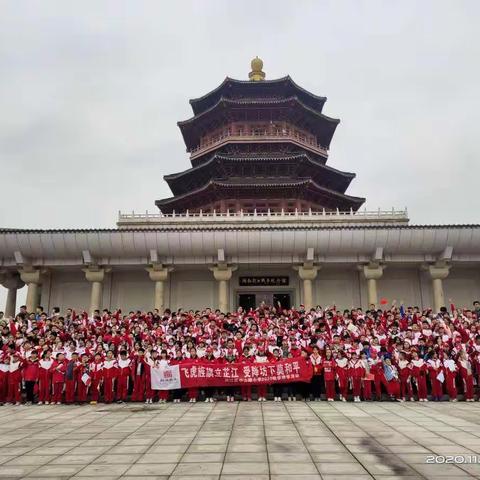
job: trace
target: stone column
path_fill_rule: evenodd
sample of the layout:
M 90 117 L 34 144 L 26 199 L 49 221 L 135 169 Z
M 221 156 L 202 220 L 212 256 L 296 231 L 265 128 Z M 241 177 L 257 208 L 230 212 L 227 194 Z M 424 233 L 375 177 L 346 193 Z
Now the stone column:
M 0 276 L 0 282 L 7 290 L 7 297 L 6 302 L 5 309 L 4 313 L 7 318 L 14 317 L 16 313 L 16 309 L 17 289 L 24 287 L 24 282 L 20 278 L 19 273 L 8 272 Z
M 438 313 L 441 307 L 445 306 L 444 292 L 443 287 L 443 280 L 449 275 L 450 266 L 446 265 L 430 265 L 428 268 L 429 275 L 432 280 L 433 300 L 434 304 L 434 313 Z
M 25 267 L 19 271 L 21 280 L 23 282 L 28 286 L 26 302 L 27 311 L 30 313 L 34 313 L 38 305 L 41 280 L 41 271 L 32 267 Z
M 233 271 L 235 271 L 236 267 L 229 266 L 225 265 L 218 265 L 210 269 L 213 273 L 215 279 L 218 283 L 218 308 L 222 313 L 226 313 L 229 308 L 229 298 L 228 283 L 232 276 Z
M 106 271 L 104 268 L 94 266 L 90 266 L 90 267 L 83 269 L 87 281 L 91 282 L 91 294 L 90 309 L 90 313 L 92 316 L 95 310 L 100 310 L 102 306 L 103 283 Z
M 312 283 L 315 279 L 318 273 L 319 267 L 315 266 L 304 266 L 298 266 L 298 273 L 300 278 L 303 282 L 303 303 L 306 311 L 313 307 L 313 287 Z
M 376 264 L 371 264 L 363 266 L 363 272 L 364 276 L 367 281 L 368 301 L 368 305 L 377 305 L 378 301 L 377 285 L 377 281 L 382 277 L 384 267 L 380 265 Z
M 160 313 L 163 313 L 166 307 L 165 302 L 164 285 L 168 278 L 169 273 L 174 269 L 168 268 L 161 265 L 154 265 L 146 269 L 149 274 L 150 279 L 155 283 L 154 308 L 159 310 Z

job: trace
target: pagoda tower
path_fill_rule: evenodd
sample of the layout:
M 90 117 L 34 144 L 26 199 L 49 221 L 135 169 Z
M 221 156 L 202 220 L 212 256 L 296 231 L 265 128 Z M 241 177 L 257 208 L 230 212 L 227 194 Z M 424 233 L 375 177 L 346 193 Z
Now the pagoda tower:
M 327 98 L 317 96 L 301 88 L 288 76 L 273 80 L 265 80 L 262 60 L 257 57 L 251 61 L 251 71 L 247 81 L 226 78 L 219 87 L 202 97 L 190 100 L 194 116 L 188 120 L 178 122 L 190 157 L 192 168 L 164 177 L 173 193 L 173 197 L 155 201 L 162 214 L 181 213 L 223 213 L 282 212 L 332 210 L 357 211 L 366 199 L 347 195 L 345 191 L 356 174 L 337 170 L 327 165 L 329 146 L 339 121 L 321 113 Z

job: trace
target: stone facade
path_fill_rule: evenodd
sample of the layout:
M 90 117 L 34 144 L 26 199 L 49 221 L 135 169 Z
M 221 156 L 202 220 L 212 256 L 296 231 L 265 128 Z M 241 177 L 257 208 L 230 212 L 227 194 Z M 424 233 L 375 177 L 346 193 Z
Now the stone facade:
M 151 217 L 135 215 L 120 216 L 117 230 L 5 230 L 0 233 L 0 282 L 9 289 L 7 312 L 12 313 L 16 289 L 26 284 L 28 288 L 27 302 L 30 310 L 40 304 L 47 309 L 55 307 L 92 311 L 97 308 L 130 310 L 219 308 L 224 311 L 233 311 L 244 301 L 258 303 L 278 299 L 291 305 L 304 304 L 308 307 L 335 303 L 340 308 L 367 307 L 372 303 L 379 305 L 381 299 L 402 301 L 406 304 L 438 309 L 452 298 L 457 305 L 470 306 L 473 300 L 480 298 L 480 225 L 409 226 L 405 212 L 358 213 L 333 214 L 205 216 L 201 218 L 178 216 Z M 287 278 L 286 283 L 242 285 L 240 278 Z

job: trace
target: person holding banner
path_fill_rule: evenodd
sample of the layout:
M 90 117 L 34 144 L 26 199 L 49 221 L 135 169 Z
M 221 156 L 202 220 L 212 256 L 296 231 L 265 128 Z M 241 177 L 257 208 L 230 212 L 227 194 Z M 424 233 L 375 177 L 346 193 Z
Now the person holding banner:
M 155 358 L 153 364 L 154 368 L 165 367 L 170 365 L 170 363 L 167 350 L 162 350 L 159 359 Z M 160 390 L 159 393 L 159 403 L 166 403 L 168 399 L 169 394 L 169 390 Z
M 228 364 L 235 362 L 237 359 L 237 352 L 234 348 L 233 341 L 229 340 L 227 344 L 227 348 L 224 357 L 224 361 Z M 235 387 L 225 387 L 226 393 L 226 402 L 234 402 L 235 400 L 234 395 Z
M 243 352 L 238 361 L 242 364 L 249 364 L 254 361 L 254 357 L 250 353 L 250 349 L 247 345 L 243 348 Z M 241 384 L 241 395 L 243 401 L 251 401 L 251 397 L 252 389 L 251 385 L 245 384 Z
M 282 397 L 283 385 L 277 382 L 273 384 L 273 388 L 274 400 L 276 402 L 280 402 L 282 401 Z M 274 349 L 273 350 L 272 361 L 277 362 L 282 360 L 281 353 L 280 349 L 278 347 Z
M 214 355 L 213 349 L 211 347 L 207 347 L 206 354 L 203 358 L 203 362 L 210 366 L 218 366 L 222 360 L 217 359 Z M 205 403 L 213 403 L 214 399 L 215 387 L 205 387 L 204 389 L 205 399 Z
M 199 357 L 198 359 L 196 348 L 192 347 L 189 352 L 189 358 L 185 358 L 183 362 L 183 363 L 192 364 L 190 363 L 198 364 L 200 361 Z M 189 401 L 191 403 L 195 403 L 197 400 L 199 394 L 199 390 L 198 387 L 192 387 L 187 390 Z M 209 400 L 209 401 L 213 402 L 213 399 Z M 207 402 L 207 398 L 205 401 Z
M 183 361 L 183 357 L 182 352 L 180 348 L 178 348 L 175 352 L 175 357 L 169 362 L 171 366 L 176 365 L 180 365 Z M 183 392 L 183 389 L 176 389 L 172 390 L 173 403 L 180 403 L 181 401 L 182 396 Z
M 264 363 L 268 362 L 268 357 L 267 357 L 264 345 L 259 345 L 257 352 L 255 356 L 255 362 L 258 363 Z M 268 386 L 264 384 L 261 384 L 257 386 L 257 391 L 258 399 L 256 399 L 260 402 L 264 402 L 266 401 L 267 391 Z
M 313 374 L 311 382 L 311 390 L 313 397 L 315 401 L 320 401 L 322 390 L 322 382 L 323 378 L 322 373 L 322 362 L 323 362 L 319 347 L 315 344 L 312 349 L 312 352 L 309 358 L 313 368 Z

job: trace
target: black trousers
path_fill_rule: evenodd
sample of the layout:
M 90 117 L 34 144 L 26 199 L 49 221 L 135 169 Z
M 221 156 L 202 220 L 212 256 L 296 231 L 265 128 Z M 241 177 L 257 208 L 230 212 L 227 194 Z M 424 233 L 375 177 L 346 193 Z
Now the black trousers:
M 176 389 L 172 391 L 173 395 L 173 398 L 176 399 L 181 399 L 182 395 L 183 395 L 184 391 L 183 389 Z
M 29 402 L 33 402 L 34 400 L 34 386 L 35 388 L 36 381 L 25 381 L 26 399 Z
M 312 377 L 311 384 L 311 392 L 314 398 L 320 398 L 322 392 L 323 386 L 323 375 L 315 375 Z
M 275 384 L 274 383 L 273 388 L 274 397 L 281 397 L 282 395 L 283 389 L 283 385 L 279 384 Z

